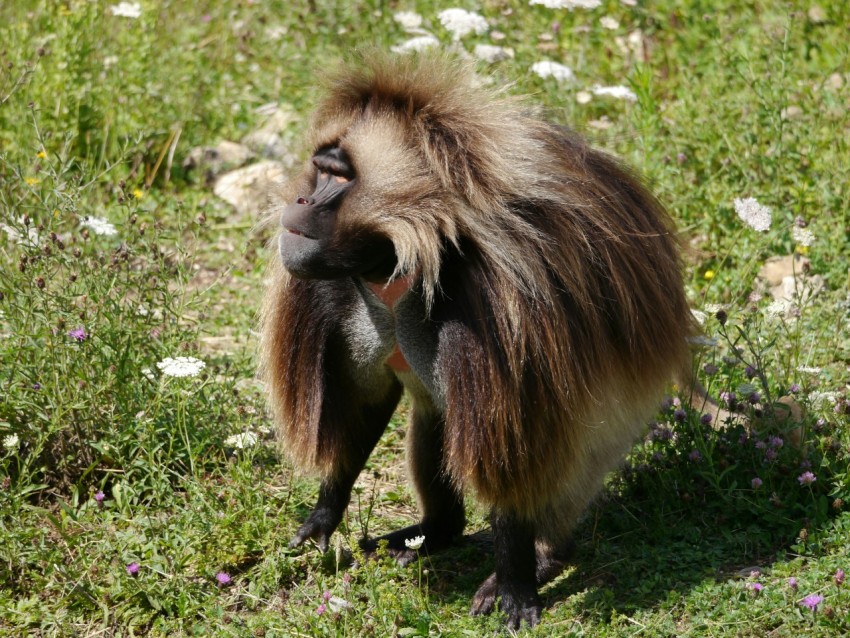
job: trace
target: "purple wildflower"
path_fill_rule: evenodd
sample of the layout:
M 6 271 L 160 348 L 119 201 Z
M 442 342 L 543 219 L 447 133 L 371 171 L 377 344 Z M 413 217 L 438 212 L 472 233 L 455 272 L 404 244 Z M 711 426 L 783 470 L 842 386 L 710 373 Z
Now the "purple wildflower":
M 232 579 L 228 573 L 222 571 L 217 573 L 215 578 L 219 585 L 225 586 L 231 583 Z
M 331 599 L 332 595 L 331 590 L 327 590 L 323 592 L 322 596 L 325 601 L 329 601 Z
M 712 376 L 716 374 L 719 370 L 717 366 L 709 363 L 704 365 L 703 369 L 704 373 L 708 376 Z
M 685 411 L 681 409 L 677 409 L 674 413 L 674 419 L 678 422 L 684 422 L 687 416 Z
M 37 382 L 32 385 L 33 390 L 39 391 L 42 387 L 40 383 Z
M 756 594 L 757 594 L 761 593 L 764 588 L 762 584 L 757 582 L 749 582 L 751 583 L 747 583 L 747 587 Z
M 757 375 L 757 370 L 752 366 L 748 365 L 745 369 L 745 374 L 749 380 L 750 379 L 751 379 Z
M 700 420 L 701 424 L 706 425 L 710 425 L 712 421 L 713 418 L 711 414 L 707 413 L 701 416 Z
M 701 454 L 700 454 L 699 450 L 695 449 L 689 453 L 689 457 L 687 458 L 693 462 L 699 462 L 702 458 Z
M 799 384 L 795 383 L 791 385 L 789 389 L 789 393 L 794 394 L 801 392 L 802 388 Z
M 320 604 L 316 610 L 316 615 L 320 616 L 326 612 L 326 606 L 323 602 L 322 604 Z
M 812 594 L 806 597 L 799 603 L 812 611 L 816 611 L 819 604 L 824 600 L 823 596 Z
M 784 444 L 784 440 L 778 436 L 774 436 L 769 439 L 768 443 L 771 447 L 776 448 L 781 448 Z
M 127 573 L 131 576 L 135 576 L 139 573 L 140 565 L 136 562 L 132 562 L 126 566 Z
M 85 328 L 81 326 L 71 330 L 67 333 L 69 337 L 76 340 L 77 342 L 81 342 L 85 341 L 88 335 L 87 334 Z
M 795 577 L 790 577 L 788 580 L 788 585 L 790 589 L 795 593 L 798 589 L 798 585 L 797 581 Z
M 102 490 L 98 490 L 94 495 L 94 499 L 98 504 L 102 504 L 105 498 L 105 494 Z
M 766 442 L 762 441 L 757 441 L 755 444 L 755 448 L 761 450 L 765 449 L 767 446 Z
M 774 461 L 777 457 L 778 454 L 775 449 L 771 448 L 769 448 L 765 450 L 765 456 L 766 460 L 770 461 Z
M 748 399 L 749 403 L 754 405 L 760 402 L 760 396 L 759 392 L 752 392 L 748 397 Z
M 806 471 L 799 476 L 798 480 L 801 486 L 805 486 L 810 485 L 817 480 L 816 476 L 810 471 Z
M 728 409 L 732 409 L 735 405 L 737 398 L 735 392 L 725 391 L 720 393 L 720 398 L 723 403 Z
M 833 579 L 836 585 L 840 586 L 844 583 L 845 579 L 845 574 L 844 570 L 839 568 L 835 573 Z
M 762 487 L 763 483 L 762 479 L 758 477 L 754 477 L 751 481 L 751 486 L 753 490 L 756 490 Z

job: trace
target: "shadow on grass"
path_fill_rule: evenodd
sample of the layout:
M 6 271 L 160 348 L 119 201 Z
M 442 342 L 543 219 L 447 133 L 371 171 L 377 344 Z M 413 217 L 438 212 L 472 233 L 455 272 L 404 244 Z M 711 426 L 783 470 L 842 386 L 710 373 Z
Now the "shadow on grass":
M 586 592 L 580 605 L 582 610 L 598 622 L 608 622 L 614 613 L 625 614 L 655 606 L 674 592 L 684 594 L 707 580 L 720 581 L 737 576 L 745 579 L 751 570 L 763 568 L 785 556 L 806 522 L 779 518 L 764 519 L 753 515 L 746 520 L 739 516 L 727 518 L 728 505 L 722 498 L 683 502 L 680 495 L 656 493 L 639 499 L 635 488 L 614 496 L 609 494 L 594 505 L 575 532 L 576 550 L 563 575 L 540 590 L 546 608 L 559 605 L 578 592 Z M 448 604 L 469 602 L 480 584 L 493 570 L 491 533 L 489 529 L 466 535 L 458 545 L 429 558 L 436 579 L 429 592 Z

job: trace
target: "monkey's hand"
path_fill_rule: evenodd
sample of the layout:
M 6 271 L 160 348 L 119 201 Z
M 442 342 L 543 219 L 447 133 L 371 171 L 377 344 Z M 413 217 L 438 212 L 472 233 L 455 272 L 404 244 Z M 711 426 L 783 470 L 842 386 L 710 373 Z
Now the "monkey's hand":
M 294 548 L 303 544 L 306 540 L 311 539 L 315 541 L 322 552 L 328 551 L 330 537 L 341 521 L 341 516 L 338 515 L 329 508 L 317 505 L 306 520 L 299 528 L 296 534 L 289 542 L 289 547 Z
M 542 605 L 535 589 L 525 590 L 520 586 L 508 584 L 502 588 L 497 585 L 496 575 L 494 572 L 483 582 L 473 597 L 470 614 L 474 616 L 492 613 L 498 597 L 499 607 L 507 616 L 507 626 L 513 630 L 518 630 L 523 622 L 527 623 L 530 628 L 539 624 L 542 611 Z
M 348 502 L 350 491 L 350 485 L 331 480 L 326 480 L 321 483 L 317 504 L 305 522 L 301 525 L 289 544 L 290 548 L 298 547 L 309 539 L 315 540 L 322 553 L 328 550 L 330 537 L 342 520 Z

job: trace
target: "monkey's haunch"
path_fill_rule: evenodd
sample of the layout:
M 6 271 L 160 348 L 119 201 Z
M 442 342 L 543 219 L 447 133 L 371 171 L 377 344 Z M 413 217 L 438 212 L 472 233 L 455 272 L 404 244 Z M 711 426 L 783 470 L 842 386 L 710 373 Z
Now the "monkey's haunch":
M 314 155 L 283 193 L 275 212 L 283 228 L 263 315 L 263 363 L 285 449 L 299 466 L 322 476 L 318 503 L 293 540 L 296 545 L 313 538 L 324 548 L 343 516 L 354 483 L 406 388 L 412 401 L 408 434 L 409 466 L 423 512 L 421 523 L 385 536 L 391 551 L 403 561 L 413 556 L 403 541 L 424 534 L 427 552 L 446 546 L 463 532 L 465 491 L 491 507 L 495 549 L 495 575 L 485 581 L 473 600 L 474 613 L 489 612 L 498 598 L 511 626 L 537 623 L 542 608 L 535 588 L 561 570 L 575 522 L 652 415 L 665 384 L 688 365 L 692 322 L 681 281 L 677 239 L 665 210 L 635 176 L 612 157 L 594 149 L 569 130 L 552 124 L 476 82 L 468 67 L 440 56 L 391 58 L 376 54 L 338 73 L 315 113 L 310 138 Z

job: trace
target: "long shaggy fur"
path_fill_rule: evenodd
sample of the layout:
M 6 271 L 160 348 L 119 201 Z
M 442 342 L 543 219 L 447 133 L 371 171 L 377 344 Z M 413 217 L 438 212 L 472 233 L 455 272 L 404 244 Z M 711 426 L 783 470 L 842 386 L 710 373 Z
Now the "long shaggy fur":
M 666 212 L 638 179 L 611 156 L 591 148 L 571 131 L 540 119 L 519 102 L 478 84 L 467 67 L 439 57 L 373 57 L 334 79 L 316 112 L 310 137 L 313 148 L 344 144 L 355 166 L 369 166 L 339 217 L 341 242 L 374 232 L 391 238 L 399 261 L 393 277 L 414 276 L 430 321 L 441 330 L 435 365 L 442 394 L 444 471 L 458 487 L 490 505 L 536 521 L 541 541 L 562 539 L 652 413 L 664 385 L 687 366 L 691 320 L 681 281 L 677 241 Z M 293 279 L 276 265 L 264 312 L 262 353 L 273 404 L 289 454 L 302 467 L 329 476 L 351 461 L 350 448 L 365 445 L 359 409 L 392 410 L 402 387 L 390 372 L 369 377 L 375 391 L 365 400 L 357 385 L 359 359 L 345 343 L 339 308 L 353 308 L 356 289 L 349 281 L 308 281 Z M 306 170 L 289 191 L 309 192 L 310 171 Z

